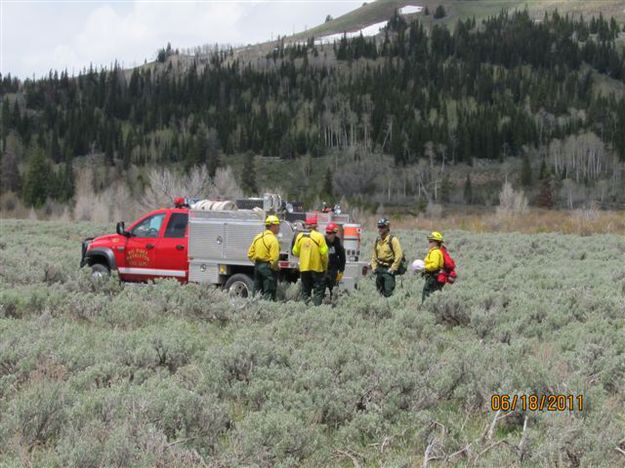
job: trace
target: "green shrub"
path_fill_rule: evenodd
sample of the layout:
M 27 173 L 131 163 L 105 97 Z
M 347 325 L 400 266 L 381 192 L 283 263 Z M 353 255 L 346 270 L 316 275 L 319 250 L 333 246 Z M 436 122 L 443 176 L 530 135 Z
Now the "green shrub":
M 322 439 L 321 436 L 316 429 L 290 413 L 282 412 L 259 412 L 251 413 L 237 425 L 235 436 L 237 443 L 241 448 L 241 454 L 248 463 L 263 465 L 279 463 L 284 466 L 294 466 L 312 454 L 318 447 Z
M 433 313 L 436 319 L 437 323 L 445 324 L 451 327 L 458 326 L 465 326 L 469 324 L 471 320 L 466 303 L 459 301 L 448 295 L 445 295 L 440 292 L 435 294 L 426 302 L 426 308 L 429 312 Z
M 23 392 L 10 403 L 8 417 L 2 421 L 3 431 L 6 437 L 10 434 L 15 434 L 20 445 L 23 449 L 30 450 L 37 445 L 45 445 L 58 439 L 66 421 L 66 406 L 70 400 L 66 387 L 59 383 L 46 381 L 36 383 Z
M 459 280 L 421 304 L 422 279 L 417 275 L 403 275 L 392 298 L 381 298 L 371 280 L 362 281 L 358 290 L 322 307 L 310 307 L 296 301 L 299 285 L 280 286 L 285 302 L 252 301 L 237 309 L 219 289 L 164 280 L 142 285 L 121 284 L 115 277 L 94 283 L 87 269 L 77 269 L 79 239 L 113 227 L 5 220 L 2 241 L 13 247 L 0 250 L 0 459 L 5 466 L 189 466 L 350 465 L 412 466 L 422 464 L 428 444 L 444 464 L 499 466 L 544 465 L 617 466 L 623 457 L 615 448 L 623 436 L 620 415 L 625 387 L 624 303 L 620 281 L 622 236 L 593 237 L 445 232 L 445 236 L 458 266 Z M 494 419 L 489 400 L 494 393 L 517 395 L 540 392 L 584 395 L 584 411 L 529 413 L 522 450 L 524 415 L 518 411 L 496 421 L 490 440 L 486 435 Z M 426 255 L 425 231 L 398 231 L 409 260 Z M 369 253 L 375 234 L 367 230 L 361 250 Z M 451 457 L 470 443 L 471 449 Z

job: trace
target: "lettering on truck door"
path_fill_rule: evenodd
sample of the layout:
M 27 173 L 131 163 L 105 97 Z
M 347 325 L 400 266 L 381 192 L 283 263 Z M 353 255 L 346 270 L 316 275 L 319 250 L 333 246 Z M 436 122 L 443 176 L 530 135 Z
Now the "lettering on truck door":
M 163 238 L 159 240 L 158 253 L 156 257 L 156 268 L 166 277 L 174 277 L 182 281 L 187 281 L 188 263 L 188 212 L 170 212 L 167 220 Z
M 123 279 L 129 281 L 142 281 L 155 278 L 161 276 L 156 266 L 156 260 L 158 253 L 158 249 L 164 227 L 165 211 L 151 215 L 137 223 L 130 231 L 130 236 L 127 241 L 125 253 L 125 265 L 119 267 L 119 272 Z

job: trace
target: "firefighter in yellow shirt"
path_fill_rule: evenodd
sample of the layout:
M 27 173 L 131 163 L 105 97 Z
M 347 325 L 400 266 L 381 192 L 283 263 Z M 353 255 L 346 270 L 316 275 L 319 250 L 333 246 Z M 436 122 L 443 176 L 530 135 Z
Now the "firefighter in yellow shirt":
M 280 246 L 277 237 L 280 227 L 280 220 L 274 215 L 268 215 L 265 221 L 266 230 L 255 237 L 252 242 L 248 250 L 248 257 L 250 261 L 254 262 L 254 294 L 260 292 L 265 300 L 276 300 L 278 265 Z
M 442 233 L 434 231 L 427 237 L 428 241 L 428 252 L 425 258 L 425 269 L 423 274 L 425 278 L 425 282 L 422 295 L 422 303 L 431 294 L 436 291 L 441 290 L 445 283 L 440 283 L 437 278 L 444 265 L 444 258 L 440 248 L 444 241 Z
M 300 276 L 302 284 L 302 294 L 305 301 L 309 302 L 313 290 L 314 290 L 313 305 L 321 305 L 325 290 L 325 281 L 324 277 L 328 264 L 328 248 L 324 236 L 316 230 L 317 226 L 317 217 L 308 217 L 305 222 L 306 231 L 298 234 L 295 240 L 292 251 L 295 256 L 299 257 L 299 264 Z
M 395 276 L 402 261 L 403 254 L 400 242 L 396 237 L 390 235 L 390 221 L 386 218 L 380 218 L 377 224 L 379 235 L 375 243 L 371 263 L 372 272 L 376 275 L 376 287 L 379 293 L 385 297 L 389 297 L 393 294 L 395 287 Z

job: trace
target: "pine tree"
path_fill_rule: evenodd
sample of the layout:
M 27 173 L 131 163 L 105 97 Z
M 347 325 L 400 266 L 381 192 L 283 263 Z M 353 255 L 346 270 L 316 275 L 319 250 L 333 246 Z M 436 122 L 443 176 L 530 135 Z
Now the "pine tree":
M 554 204 L 553 195 L 554 197 L 553 188 L 553 179 L 550 174 L 541 180 L 540 191 L 536 199 L 536 206 L 544 208 L 552 208 Z
M 443 5 L 439 5 L 436 9 L 433 16 L 434 19 L 440 19 L 445 17 L 446 15 L 446 11 Z
M 245 155 L 242 176 L 241 180 L 242 188 L 246 194 L 251 195 L 255 195 L 258 191 L 256 179 L 255 156 L 253 152 L 249 151 Z
M 448 172 L 445 172 L 441 184 L 441 188 L 440 197 L 442 202 L 447 203 L 450 201 L 451 193 L 453 189 L 452 183 L 451 183 Z
M 57 163 L 61 161 L 61 148 L 59 143 L 58 130 L 55 129 L 52 133 L 50 145 L 50 157 L 52 161 Z
M 0 136 L 2 139 L 3 145 L 6 144 L 6 138 L 8 134 L 9 130 L 13 125 L 11 112 L 8 98 L 5 98 L 2 103 L 1 117 Z M 6 149 L 3 146 L 2 150 Z
M 542 180 L 546 178 L 549 174 L 549 172 L 544 158 L 541 163 L 541 165 L 539 173 L 539 179 Z
M 550 171 L 546 165 L 544 158 L 541 165 L 540 174 L 540 189 L 535 202 L 536 206 L 544 208 L 552 208 L 554 205 L 554 187 L 553 178 Z
M 13 149 L 7 147 L 7 148 L 2 155 L 2 160 L 0 166 L 0 193 L 8 191 L 19 192 L 21 185 L 21 179 L 18 167 L 16 154 Z
M 23 183 L 22 192 L 22 197 L 25 203 L 30 206 L 38 207 L 42 206 L 49 194 L 49 179 L 51 171 L 50 163 L 46 158 L 41 148 L 36 147 L 33 152 L 29 161 Z
M 523 156 L 520 179 L 521 185 L 525 187 L 530 187 L 532 183 L 532 173 L 531 164 L 528 155 Z
M 324 178 L 323 191 L 323 195 L 328 197 L 329 199 L 333 199 L 334 197 L 333 179 L 333 175 L 331 170 L 329 167 L 326 169 L 326 173 Z
M 214 177 L 216 171 L 220 164 L 219 155 L 220 148 L 220 144 L 217 130 L 213 128 L 208 129 L 206 149 L 207 166 L 210 176 Z
M 186 164 L 188 168 L 198 165 L 207 163 L 208 149 L 208 138 L 206 129 L 203 126 L 198 129 L 197 136 L 193 140 L 190 151 L 187 154 Z
M 58 176 L 58 192 L 56 198 L 61 201 L 67 201 L 71 199 L 74 195 L 75 187 L 75 182 L 73 170 L 71 162 L 65 162 L 62 167 L 59 171 Z
M 465 181 L 463 193 L 464 198 L 464 202 L 467 204 L 471 204 L 473 201 L 473 196 L 471 179 L 470 174 L 468 174 Z

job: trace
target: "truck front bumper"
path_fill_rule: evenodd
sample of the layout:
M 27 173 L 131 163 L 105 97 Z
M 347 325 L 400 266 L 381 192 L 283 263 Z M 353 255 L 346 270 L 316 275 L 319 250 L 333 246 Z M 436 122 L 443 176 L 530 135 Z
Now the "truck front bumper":
M 93 238 L 88 238 L 84 240 L 83 240 L 81 248 L 81 258 L 80 265 L 81 269 L 86 263 L 87 265 L 87 258 L 86 254 L 89 244 L 92 242 Z

